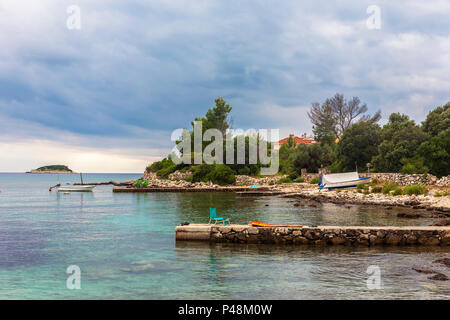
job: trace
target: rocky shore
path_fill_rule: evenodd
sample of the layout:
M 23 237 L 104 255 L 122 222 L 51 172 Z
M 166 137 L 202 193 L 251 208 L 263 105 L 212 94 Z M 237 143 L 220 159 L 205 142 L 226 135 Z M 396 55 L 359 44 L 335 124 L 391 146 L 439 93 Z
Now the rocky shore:
M 371 174 L 372 178 L 385 183 L 393 183 L 400 186 L 422 183 L 427 185 L 429 190 L 427 195 L 393 195 L 393 193 L 368 193 L 358 192 L 355 188 L 335 191 L 318 190 L 317 185 L 308 183 L 310 178 L 314 178 L 314 174 L 306 174 L 304 183 L 286 183 L 278 184 L 279 180 L 286 176 L 252 177 L 241 175 L 236 176 L 236 184 L 223 187 L 209 182 L 200 182 L 194 183 L 187 181 L 190 173 L 177 172 L 171 174 L 168 179 L 161 179 L 154 173 L 145 173 L 142 179 L 148 181 L 147 187 L 136 190 L 126 190 L 130 192 L 149 192 L 161 190 L 165 192 L 193 192 L 202 190 L 207 191 L 224 191 L 235 192 L 242 196 L 257 196 L 266 195 L 298 199 L 298 205 L 305 201 L 314 202 L 327 202 L 345 205 L 358 205 L 383 206 L 388 210 L 399 207 L 413 209 L 408 213 L 404 213 L 403 217 L 410 218 L 431 217 L 441 219 L 436 221 L 436 225 L 446 226 L 450 224 L 450 189 L 449 185 L 450 177 L 443 177 L 439 179 L 430 175 L 409 175 L 393 173 L 377 173 Z M 111 183 L 117 186 L 131 186 L 129 182 L 121 184 Z M 249 188 L 253 185 L 258 186 L 250 191 L 241 188 Z

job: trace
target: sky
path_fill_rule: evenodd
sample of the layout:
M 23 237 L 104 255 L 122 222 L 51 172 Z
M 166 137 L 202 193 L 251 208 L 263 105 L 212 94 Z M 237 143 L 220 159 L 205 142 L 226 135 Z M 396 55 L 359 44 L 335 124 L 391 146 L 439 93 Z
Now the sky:
M 175 144 L 170 140 L 173 130 L 190 126 L 190 122 L 214 106 L 214 98 L 221 96 L 232 105 L 233 128 L 280 129 L 280 135 L 312 133 L 307 113 L 312 102 L 321 102 L 338 92 L 349 98 L 357 96 L 368 105 L 370 114 L 381 108 L 384 124 L 392 111 L 406 113 L 419 124 L 431 109 L 450 101 L 450 2 L 445 0 L 425 1 L 375 1 L 193 0 L 78 0 L 44 0 L 38 1 L 0 0 L 0 172 L 22 172 L 45 165 L 64 164 L 79 172 L 143 172 L 146 165 L 167 155 Z

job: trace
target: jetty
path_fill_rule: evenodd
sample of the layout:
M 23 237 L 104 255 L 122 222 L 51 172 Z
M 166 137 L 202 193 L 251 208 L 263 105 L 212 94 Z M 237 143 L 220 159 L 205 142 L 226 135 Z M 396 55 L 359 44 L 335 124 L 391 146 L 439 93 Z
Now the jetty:
M 172 192 L 237 192 L 253 192 L 255 188 L 247 187 L 197 187 L 199 188 L 191 187 L 132 187 L 122 188 L 116 187 L 112 189 L 114 193 L 139 193 Z M 260 193 L 263 191 L 268 191 L 270 188 L 263 187 L 258 188 Z
M 428 226 L 315 226 L 289 227 L 255 227 L 251 225 L 226 225 L 190 224 L 177 226 L 175 230 L 177 241 L 201 241 L 233 243 L 276 244 L 305 245 L 335 245 L 368 246 L 384 245 L 399 246 L 407 245 L 438 246 L 450 246 L 450 227 Z

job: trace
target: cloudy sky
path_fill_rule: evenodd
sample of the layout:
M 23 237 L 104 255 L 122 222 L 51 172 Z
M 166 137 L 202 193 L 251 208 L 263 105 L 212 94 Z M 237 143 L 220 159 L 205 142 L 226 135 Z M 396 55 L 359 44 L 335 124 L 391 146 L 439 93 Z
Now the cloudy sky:
M 173 145 L 170 139 L 172 130 L 188 126 L 194 117 L 203 115 L 217 96 L 223 96 L 233 108 L 232 115 L 234 128 L 280 128 L 281 134 L 311 132 L 311 126 L 306 114 L 311 102 L 320 102 L 338 92 L 348 97 L 357 96 L 368 105 L 371 113 L 381 108 L 384 122 L 391 112 L 404 112 L 420 123 L 429 110 L 450 100 L 450 2 L 446 0 L 426 1 L 344 1 L 224 0 L 144 0 L 51 1 L 0 0 L 0 171 L 24 171 L 43 165 L 60 163 L 82 172 L 142 172 L 147 163 L 166 155 Z M 380 9 L 381 25 L 379 29 L 368 28 L 373 11 L 367 12 L 369 5 L 376 5 Z M 75 4 L 80 10 L 80 21 L 75 11 L 68 9 Z

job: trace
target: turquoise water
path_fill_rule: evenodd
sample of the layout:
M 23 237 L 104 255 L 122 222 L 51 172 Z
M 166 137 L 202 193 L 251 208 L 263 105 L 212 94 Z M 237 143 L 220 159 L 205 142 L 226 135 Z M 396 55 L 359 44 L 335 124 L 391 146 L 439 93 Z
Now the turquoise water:
M 315 206 L 294 206 L 295 201 L 281 198 L 242 198 L 232 194 L 204 193 L 114 194 L 111 186 L 98 186 L 93 193 L 58 194 L 47 190 L 53 184 L 79 181 L 77 175 L 48 175 L 0 174 L 0 292 L 0 298 L 5 299 L 338 299 L 346 298 L 355 299 L 389 298 L 402 299 L 450 299 L 450 281 L 434 281 L 414 271 L 412 267 L 427 267 L 450 275 L 445 266 L 433 263 L 437 258 L 450 257 L 449 249 L 437 247 L 433 248 L 413 247 L 391 248 L 303 247 L 264 245 L 242 245 L 174 242 L 174 227 L 182 222 L 203 223 L 208 221 L 208 207 L 217 206 L 219 215 L 231 218 L 233 223 L 246 223 L 251 220 L 276 223 L 360 225 L 428 225 L 430 220 L 397 219 L 393 211 L 353 206 L 348 207 L 326 204 Z M 141 174 L 85 174 L 84 182 L 137 179 Z M 81 290 L 68 290 L 66 268 L 71 265 L 78 265 L 81 271 Z M 380 266 L 381 274 L 381 289 L 369 290 L 366 284 L 368 265 Z

